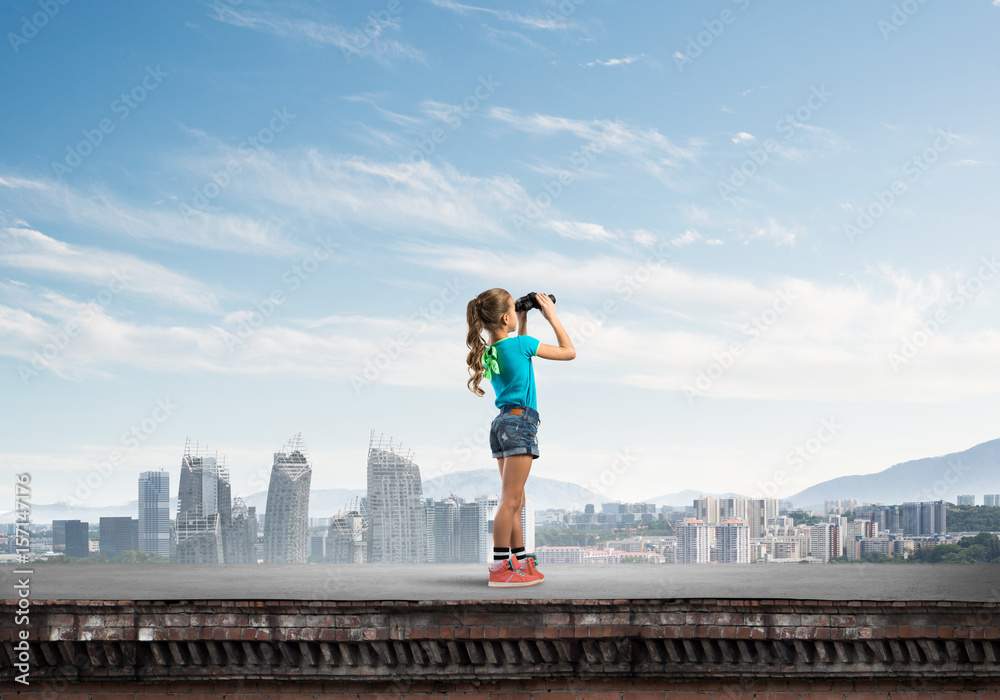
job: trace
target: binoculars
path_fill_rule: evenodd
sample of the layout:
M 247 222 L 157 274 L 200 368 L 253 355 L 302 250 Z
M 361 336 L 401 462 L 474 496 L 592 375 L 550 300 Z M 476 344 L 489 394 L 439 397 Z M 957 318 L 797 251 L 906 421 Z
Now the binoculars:
M 536 292 L 532 292 L 515 301 L 515 311 L 518 312 L 539 308 L 537 301 L 535 297 Z M 554 304 L 557 299 L 551 294 L 547 294 Z

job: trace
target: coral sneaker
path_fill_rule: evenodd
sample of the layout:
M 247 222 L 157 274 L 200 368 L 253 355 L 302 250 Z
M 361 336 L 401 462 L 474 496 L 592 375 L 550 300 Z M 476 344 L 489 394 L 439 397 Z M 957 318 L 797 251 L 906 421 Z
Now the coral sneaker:
M 544 580 L 544 574 L 537 570 L 536 563 L 534 555 L 529 555 L 525 558 L 524 563 L 525 563 L 527 572 L 538 576 L 539 580 Z
M 518 560 L 515 556 L 511 555 L 512 567 L 516 566 L 525 573 L 526 578 L 536 579 L 537 582 L 541 582 L 545 577 L 534 567 L 533 557 L 529 555 L 523 560 Z
M 512 567 L 510 557 L 499 562 L 496 562 L 489 565 L 489 580 L 488 585 L 491 587 L 513 587 L 534 585 L 541 581 L 535 576 L 528 576 L 527 572 L 523 569 L 516 569 Z

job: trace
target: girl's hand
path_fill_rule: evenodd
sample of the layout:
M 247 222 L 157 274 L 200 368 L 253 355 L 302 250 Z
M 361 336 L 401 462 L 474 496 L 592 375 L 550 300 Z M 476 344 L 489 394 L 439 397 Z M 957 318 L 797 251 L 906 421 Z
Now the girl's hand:
M 544 318 L 550 321 L 556 317 L 555 305 L 554 304 L 547 294 L 537 293 L 535 295 L 536 302 L 539 306 L 540 312 Z

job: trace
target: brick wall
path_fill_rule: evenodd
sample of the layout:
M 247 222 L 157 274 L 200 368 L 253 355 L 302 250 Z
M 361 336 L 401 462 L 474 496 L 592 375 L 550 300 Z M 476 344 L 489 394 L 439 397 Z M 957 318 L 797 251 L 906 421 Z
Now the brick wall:
M 132 698 L 139 695 L 278 696 L 320 697 L 329 695 L 408 697 L 422 693 L 488 698 L 769 698 L 1000 698 L 1000 603 L 674 599 L 562 600 L 511 599 L 444 601 L 102 601 L 32 600 L 28 658 L 33 685 L 21 697 L 70 694 L 81 700 Z M 26 689 L 10 682 L 18 657 L 13 621 L 15 600 L 0 604 L 0 693 Z

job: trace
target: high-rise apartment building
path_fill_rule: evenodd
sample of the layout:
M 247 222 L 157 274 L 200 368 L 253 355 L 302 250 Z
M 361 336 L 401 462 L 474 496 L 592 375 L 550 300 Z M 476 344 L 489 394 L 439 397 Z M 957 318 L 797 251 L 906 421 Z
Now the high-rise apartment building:
M 710 562 L 709 525 L 700 519 L 694 518 L 689 518 L 678 524 L 675 528 L 677 539 L 677 563 L 705 563 Z
M 903 534 L 909 536 L 921 536 L 947 533 L 946 519 L 947 507 L 943 499 L 932 502 L 905 502 L 900 507 L 900 521 Z
M 749 541 L 749 526 L 742 520 L 728 519 L 716 526 L 716 561 L 720 563 L 749 563 L 750 546 Z

